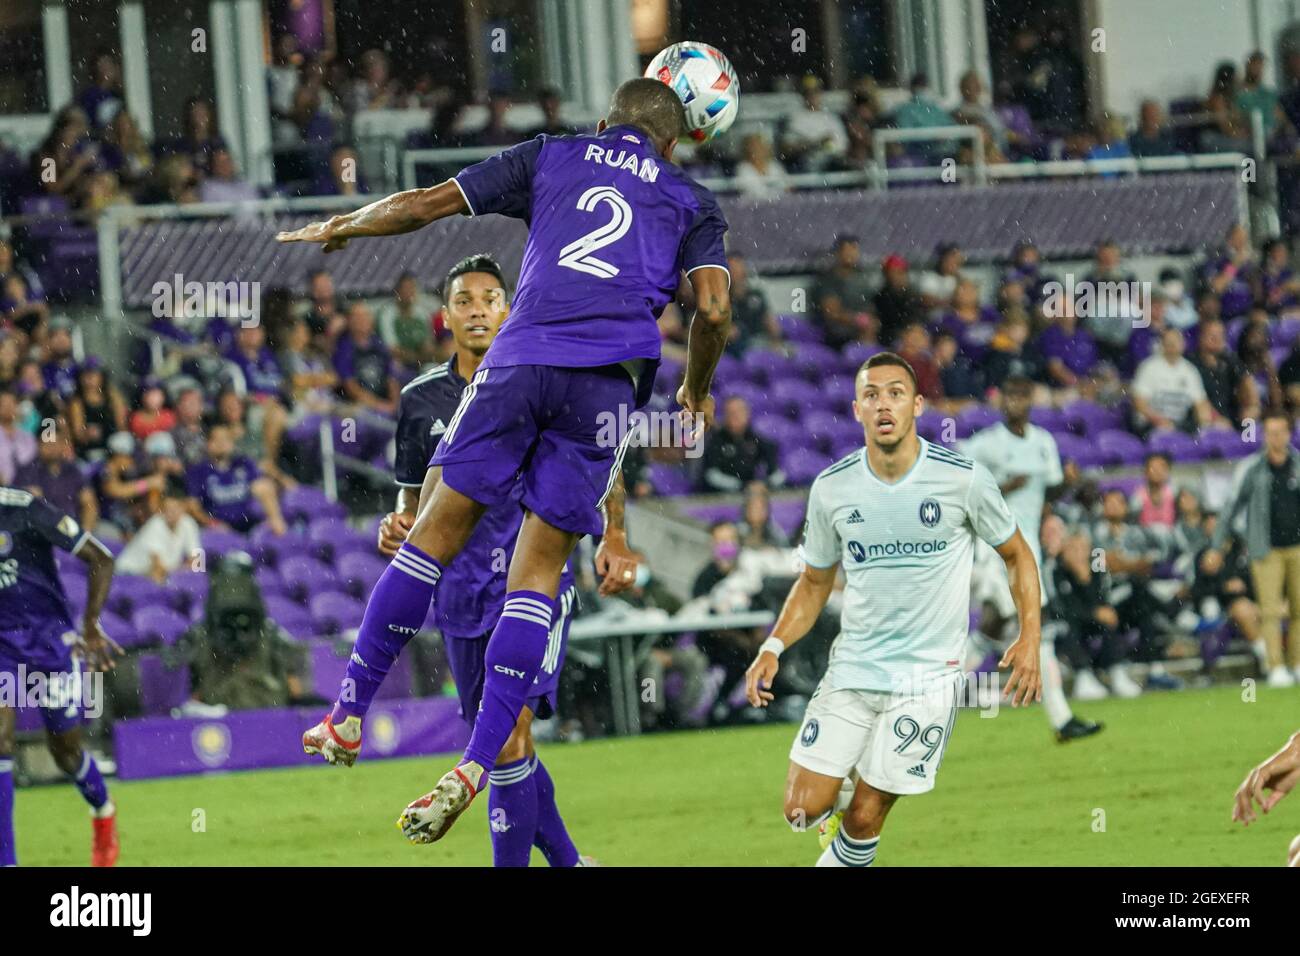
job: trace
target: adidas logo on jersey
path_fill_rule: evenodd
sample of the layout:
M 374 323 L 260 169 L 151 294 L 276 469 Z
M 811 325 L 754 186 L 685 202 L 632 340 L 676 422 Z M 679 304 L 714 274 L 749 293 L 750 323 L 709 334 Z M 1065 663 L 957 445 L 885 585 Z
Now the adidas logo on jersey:
M 864 523 L 865 520 L 858 509 L 854 509 L 848 518 L 846 522 L 850 524 L 857 523 Z
M 926 778 L 925 766 L 923 764 L 918 764 L 906 770 L 908 774 L 922 778 Z
M 441 418 L 437 418 L 430 428 L 429 434 L 431 437 L 441 435 L 446 431 L 447 427 Z

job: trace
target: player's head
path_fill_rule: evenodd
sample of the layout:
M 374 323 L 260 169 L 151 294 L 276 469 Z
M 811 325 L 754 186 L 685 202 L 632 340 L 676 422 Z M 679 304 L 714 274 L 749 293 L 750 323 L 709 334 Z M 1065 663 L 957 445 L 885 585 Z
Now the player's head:
M 443 310 L 444 322 L 451 333 L 457 349 L 463 349 L 475 355 L 484 355 L 509 312 L 505 284 L 501 268 L 494 258 L 486 254 L 477 254 L 461 260 L 451 268 L 443 284 L 444 305 Z
M 683 105 L 677 94 L 665 84 L 655 79 L 637 78 L 623 82 L 614 92 L 607 115 L 597 126 L 599 132 L 610 126 L 633 125 L 644 131 L 665 159 L 669 159 L 676 142 L 686 129 L 686 119 Z
M 1008 424 L 1020 427 L 1028 421 L 1033 392 L 1033 382 L 1023 375 L 1012 375 L 1005 380 L 1001 389 L 1001 400 L 1002 408 Z
M 915 431 L 915 418 L 922 412 L 923 400 L 919 393 L 916 376 L 910 364 L 894 352 L 881 352 L 867 359 L 860 368 L 855 380 L 854 417 L 863 425 L 866 439 L 881 449 L 892 451 Z

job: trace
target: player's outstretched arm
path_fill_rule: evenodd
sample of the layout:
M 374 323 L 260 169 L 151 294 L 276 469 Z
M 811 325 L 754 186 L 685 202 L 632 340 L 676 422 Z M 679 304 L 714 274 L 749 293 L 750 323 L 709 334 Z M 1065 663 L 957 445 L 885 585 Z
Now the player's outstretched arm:
M 278 242 L 317 242 L 322 244 L 322 251 L 328 253 L 344 248 L 349 240 L 355 238 L 391 236 L 412 232 L 439 219 L 469 211 L 462 192 L 453 180 L 449 180 L 436 186 L 399 192 L 347 214 L 335 216 L 324 222 L 314 222 L 297 230 L 281 232 L 276 236 Z
M 1258 804 L 1263 813 L 1269 813 L 1300 781 L 1300 732 L 1296 732 L 1280 750 L 1252 770 L 1236 792 L 1232 814 L 1232 819 L 1246 825 L 1256 820 L 1254 804 Z
M 1013 598 L 1020 622 L 1020 634 L 999 663 L 999 668 L 1012 668 L 1003 693 L 1004 699 L 1010 694 L 1012 707 L 1041 700 L 1040 648 L 1041 638 L 1041 607 L 1040 584 L 1036 560 L 1021 532 L 1017 530 L 1009 540 L 996 549 L 1005 562 Z
M 711 393 L 714 372 L 727 342 L 731 326 L 730 277 L 726 270 L 720 267 L 707 266 L 691 270 L 689 278 L 696 299 L 696 309 L 689 325 L 687 366 L 682 386 L 677 395 L 691 426 L 698 430 L 708 429 L 713 422 L 714 402 Z
M 110 552 L 95 537 L 88 537 L 77 551 L 75 555 L 88 565 L 86 606 L 83 620 L 82 643 L 87 663 L 92 670 L 111 670 L 115 665 L 114 658 L 122 653 L 122 648 L 106 635 L 100 626 L 99 619 L 108 595 L 114 572 L 114 561 Z
M 790 591 L 771 633 L 746 673 L 746 694 L 751 706 L 764 707 L 774 698 L 771 688 L 779 667 L 779 655 L 807 634 L 826 605 L 834 585 L 839 565 L 819 568 L 806 564 Z

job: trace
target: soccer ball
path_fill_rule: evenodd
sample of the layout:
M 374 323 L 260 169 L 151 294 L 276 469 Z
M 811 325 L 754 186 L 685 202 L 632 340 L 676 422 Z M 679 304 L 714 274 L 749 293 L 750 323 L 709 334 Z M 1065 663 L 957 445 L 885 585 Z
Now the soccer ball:
M 713 138 L 728 130 L 738 114 L 739 83 L 735 72 L 727 57 L 714 47 L 700 42 L 684 41 L 669 46 L 656 55 L 643 74 L 648 78 L 657 79 L 671 87 L 683 101 L 689 133 L 692 139 L 702 142 Z

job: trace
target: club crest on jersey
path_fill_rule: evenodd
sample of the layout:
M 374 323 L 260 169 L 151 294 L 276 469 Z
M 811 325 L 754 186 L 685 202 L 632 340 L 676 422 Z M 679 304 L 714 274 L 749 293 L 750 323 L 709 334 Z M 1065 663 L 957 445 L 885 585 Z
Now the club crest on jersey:
M 817 738 L 819 733 L 819 723 L 815 718 L 808 721 L 801 732 L 800 739 L 802 746 L 809 747 L 813 745 Z
M 937 526 L 941 517 L 941 508 L 939 503 L 934 498 L 926 498 L 921 503 L 919 509 L 919 518 L 922 524 L 928 528 L 933 528 Z

